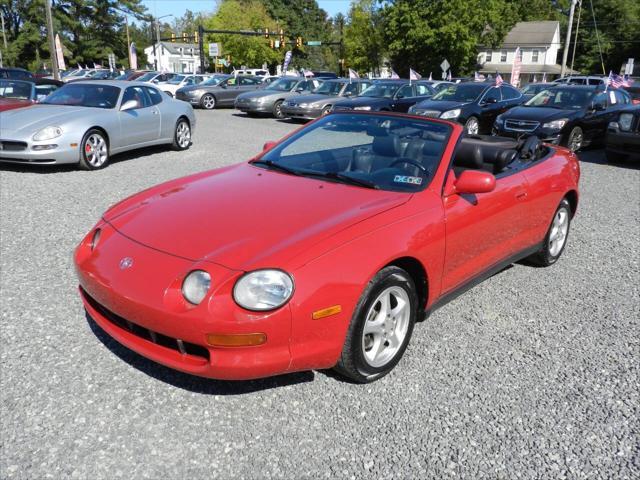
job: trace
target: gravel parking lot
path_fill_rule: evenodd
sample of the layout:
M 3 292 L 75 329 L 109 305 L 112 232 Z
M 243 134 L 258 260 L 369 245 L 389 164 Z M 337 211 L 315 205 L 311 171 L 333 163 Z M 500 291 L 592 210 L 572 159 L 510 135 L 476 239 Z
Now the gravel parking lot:
M 115 343 L 86 318 L 77 292 L 71 257 L 73 248 L 109 205 L 131 194 L 165 180 L 249 159 L 265 141 L 280 138 L 298 125 L 269 119 L 253 119 L 226 110 L 196 112 L 199 123 L 192 149 L 185 153 L 158 148 L 122 155 L 104 171 L 86 172 L 65 168 L 22 168 L 0 165 L 1 327 L 1 477 L 30 479 L 233 478 L 433 478 L 506 479 L 529 478 L 595 478 L 636 479 L 640 477 L 640 255 L 640 165 L 607 165 L 600 149 L 582 153 L 582 198 L 566 252 L 560 262 L 548 270 L 516 265 L 492 277 L 419 324 L 403 360 L 390 375 L 371 385 L 353 385 L 324 372 L 309 372 L 250 382 L 219 382 L 184 375 L 152 363 Z

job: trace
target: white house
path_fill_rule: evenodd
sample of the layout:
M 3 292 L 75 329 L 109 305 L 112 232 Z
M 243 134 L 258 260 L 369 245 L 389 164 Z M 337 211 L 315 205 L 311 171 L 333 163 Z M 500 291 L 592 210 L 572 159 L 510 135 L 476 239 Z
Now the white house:
M 174 42 L 160 42 L 155 44 L 155 56 L 153 45 L 144 49 L 149 65 L 153 67 L 157 56 L 157 71 L 166 71 L 174 73 L 198 73 L 200 66 L 199 52 L 197 44 Z
M 480 72 L 486 75 L 499 73 L 506 82 L 510 80 L 516 49 L 520 48 L 522 63 L 520 81 L 521 85 L 542 80 L 544 75 L 549 81 L 560 76 L 561 66 L 556 62 L 561 45 L 559 22 L 555 21 L 535 21 L 531 22 L 518 22 L 508 34 L 500 48 L 492 49 L 488 47 L 479 47 L 478 63 L 481 67 Z M 578 73 L 567 68 L 567 73 Z

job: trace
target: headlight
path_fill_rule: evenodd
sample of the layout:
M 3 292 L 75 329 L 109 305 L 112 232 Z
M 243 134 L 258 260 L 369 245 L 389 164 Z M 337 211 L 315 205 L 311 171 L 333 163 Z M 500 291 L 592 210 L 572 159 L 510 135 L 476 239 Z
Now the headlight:
M 34 141 L 44 141 L 53 139 L 61 136 L 63 132 L 61 128 L 57 126 L 50 126 L 45 128 L 44 128 L 39 131 L 32 137 Z
M 182 292 L 185 299 L 192 304 L 197 305 L 204 299 L 210 287 L 211 279 L 210 274 L 202 270 L 194 270 L 186 276 L 182 286 Z
M 355 109 L 353 110 L 360 110 L 367 111 L 371 110 L 371 106 L 357 106 L 353 108 Z
M 620 130 L 626 131 L 630 131 L 633 118 L 633 114 L 631 113 L 621 113 L 618 122 Z
M 293 292 L 293 281 L 291 277 L 283 271 L 277 270 L 259 270 L 249 273 L 243 276 L 237 281 L 233 291 L 234 299 L 238 305 L 249 310 L 261 311 L 272 310 L 281 306 L 288 301 Z
M 559 130 L 563 128 L 568 121 L 567 117 L 560 119 L 549 122 L 543 124 L 543 128 L 546 128 L 555 130 Z
M 461 109 L 454 109 L 447 111 L 443 112 L 440 116 L 440 118 L 445 119 L 453 119 L 459 117 L 461 113 Z
M 297 106 L 301 108 L 305 108 L 309 107 L 309 104 L 305 103 L 301 103 Z

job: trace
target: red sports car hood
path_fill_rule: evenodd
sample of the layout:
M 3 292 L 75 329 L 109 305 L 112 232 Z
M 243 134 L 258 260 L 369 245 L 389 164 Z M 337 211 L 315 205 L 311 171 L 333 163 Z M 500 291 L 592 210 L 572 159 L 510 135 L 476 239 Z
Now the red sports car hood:
M 120 203 L 106 212 L 104 218 L 123 234 L 136 241 L 158 250 L 195 261 L 205 259 L 233 269 L 248 270 L 256 268 L 280 266 L 306 249 L 350 226 L 408 201 L 410 194 L 369 189 L 279 173 L 245 164 L 235 166 L 170 182 L 140 193 Z
M 33 104 L 33 102 L 29 100 L 24 100 L 4 98 L 0 98 L 0 112 L 24 107 L 29 106 Z

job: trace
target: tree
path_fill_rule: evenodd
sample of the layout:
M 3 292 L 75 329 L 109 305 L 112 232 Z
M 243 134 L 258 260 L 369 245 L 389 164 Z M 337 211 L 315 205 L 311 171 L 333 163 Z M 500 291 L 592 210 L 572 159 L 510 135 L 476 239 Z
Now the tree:
M 382 20 L 380 11 L 376 7 L 376 0 L 357 0 L 352 3 L 347 23 L 344 29 L 344 38 L 345 56 L 349 67 L 359 71 L 374 72 L 379 69 L 382 59 L 383 51 L 382 28 Z
M 452 66 L 454 74 L 469 73 L 476 68 L 477 48 L 480 43 L 495 46 L 501 41 L 517 19 L 513 6 L 504 0 L 396 0 L 386 3 L 382 13 L 384 18 L 383 37 L 388 47 L 392 66 L 398 73 L 407 75 L 410 67 L 424 73 L 431 72 L 440 72 L 439 64 L 446 58 Z
M 206 21 L 206 28 L 217 30 L 244 30 L 253 32 L 262 31 L 267 28 L 271 31 L 277 31 L 277 23 L 268 14 L 263 4 L 257 0 L 223 0 L 220 5 L 215 15 Z M 272 65 L 281 62 L 285 50 L 279 51 L 271 49 L 263 36 L 244 36 L 228 34 L 206 35 L 206 41 L 222 42 L 223 56 L 231 55 L 232 63 L 237 66 L 244 65 L 255 67 L 259 67 L 265 62 Z

